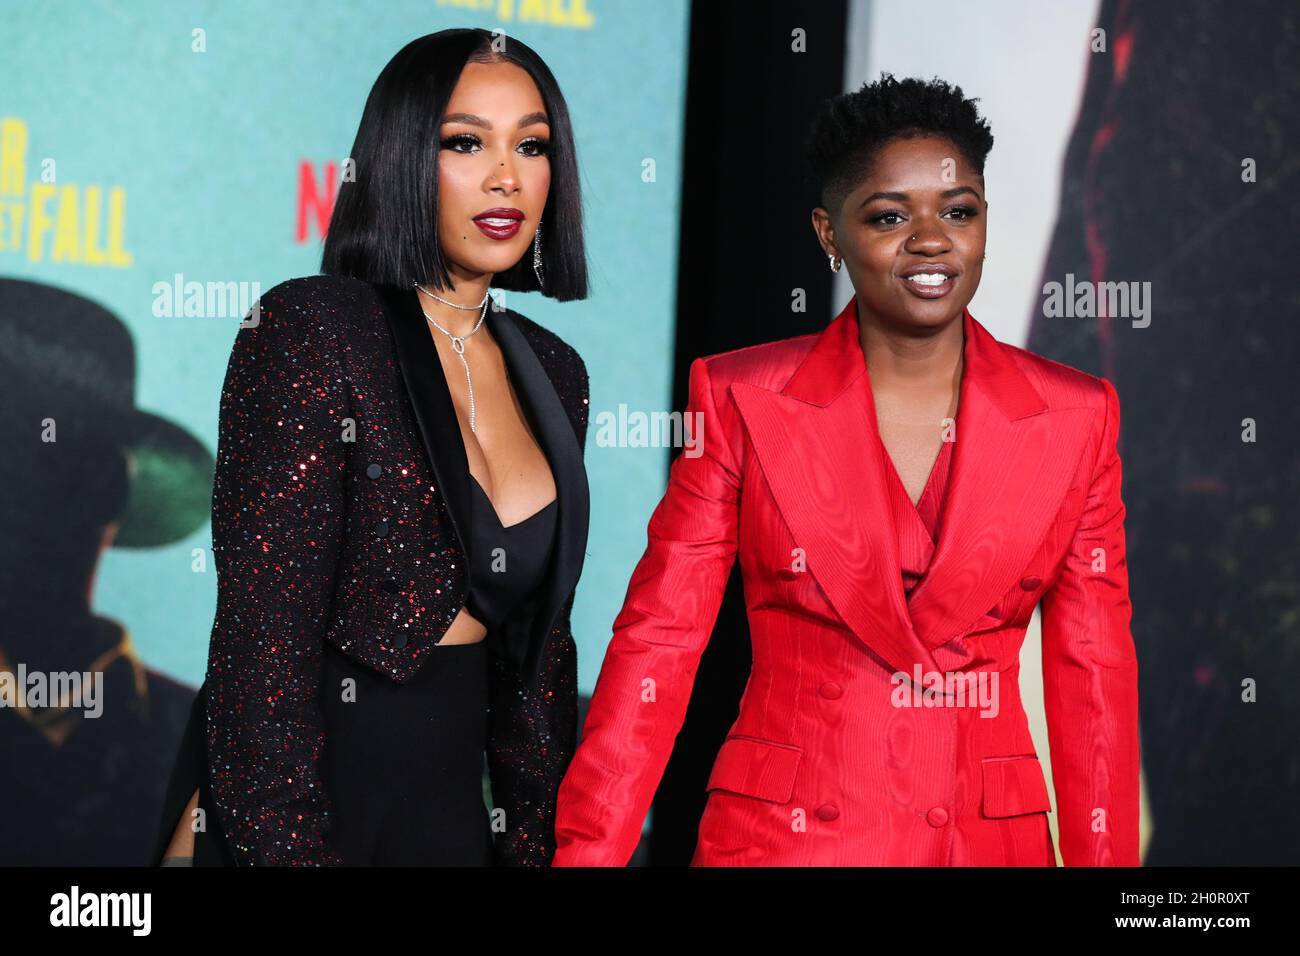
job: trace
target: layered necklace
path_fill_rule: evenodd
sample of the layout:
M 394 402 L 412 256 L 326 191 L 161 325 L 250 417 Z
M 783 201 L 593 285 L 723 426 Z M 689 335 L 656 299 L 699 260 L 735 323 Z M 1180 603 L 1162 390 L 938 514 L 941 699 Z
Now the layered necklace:
M 480 310 L 480 315 L 478 321 L 472 330 L 464 335 L 455 335 L 426 313 L 421 302 L 421 310 L 428 322 L 439 331 L 448 336 L 453 350 L 460 358 L 466 373 L 469 410 L 469 421 L 471 432 L 476 432 L 475 403 L 470 367 L 465 354 L 465 340 L 479 331 L 486 317 L 490 294 L 486 290 L 482 302 L 477 305 L 466 306 L 449 301 L 415 282 L 414 287 L 439 302 L 456 309 L 466 311 Z

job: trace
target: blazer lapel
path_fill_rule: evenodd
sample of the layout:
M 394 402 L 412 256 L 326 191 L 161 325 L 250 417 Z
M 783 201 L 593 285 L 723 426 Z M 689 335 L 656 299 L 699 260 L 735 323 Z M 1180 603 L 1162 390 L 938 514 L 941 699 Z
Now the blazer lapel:
M 582 453 L 569 417 L 544 367 L 510 311 L 490 308 L 486 322 L 502 351 L 512 383 L 531 413 L 539 442 L 548 459 L 557 488 L 558 516 L 555 552 L 540 594 L 526 644 L 513 639 L 514 633 L 502 635 L 498 644 L 518 670 L 535 681 L 540 672 L 546 640 L 558 614 L 575 588 L 583 566 L 589 519 L 589 492 Z M 389 286 L 375 286 L 385 304 L 399 364 L 424 445 L 463 552 L 469 554 L 472 516 L 467 455 L 449 388 L 415 290 Z
M 1092 416 L 1089 409 L 1069 409 L 1047 414 L 1047 406 L 1006 349 L 965 311 L 962 318 L 965 337 L 963 372 L 952 461 L 934 556 L 927 573 L 909 597 L 904 591 L 889 500 L 890 462 L 879 437 L 874 401 L 860 343 L 855 296 L 821 336 L 781 393 L 744 383 L 730 390 L 744 419 L 769 487 L 815 577 L 844 621 L 868 647 L 899 672 L 939 671 L 931 651 L 970 629 L 1015 579 L 1038 546 L 1067 489 Z
M 908 611 L 916 632 L 928 647 L 936 648 L 971 630 L 1007 590 L 1013 587 L 1039 547 L 1069 488 L 1080 453 L 1085 446 L 1094 414 L 1090 408 L 1049 409 L 1006 346 L 1001 344 L 965 311 L 965 359 L 956 425 L 956 439 L 935 552 L 927 573 L 911 592 Z
M 531 412 L 538 439 L 550 464 L 557 490 L 558 522 L 554 556 L 542 589 L 532 634 L 526 649 L 516 649 L 513 653 L 517 664 L 525 674 L 535 677 L 539 674 L 544 646 L 556 617 L 575 588 L 583 567 L 589 520 L 589 491 L 582 453 L 570 419 L 547 372 L 510 311 L 491 309 L 488 318 L 490 328 L 503 353 L 512 382 Z
M 436 491 L 443 497 L 462 553 L 469 554 L 471 511 L 468 460 L 449 387 L 441 370 L 441 361 L 414 289 L 376 284 L 376 289 L 385 305 L 400 370 L 437 483 Z
M 818 337 L 813 347 L 781 393 L 739 382 L 730 391 L 742 416 L 771 491 L 810 570 L 843 620 L 865 645 L 897 671 L 912 675 L 917 665 L 927 672 L 939 670 L 928 648 L 915 634 L 907 614 L 894 528 L 888 505 L 885 464 L 869 429 L 875 428 L 873 407 L 857 330 L 855 298 Z

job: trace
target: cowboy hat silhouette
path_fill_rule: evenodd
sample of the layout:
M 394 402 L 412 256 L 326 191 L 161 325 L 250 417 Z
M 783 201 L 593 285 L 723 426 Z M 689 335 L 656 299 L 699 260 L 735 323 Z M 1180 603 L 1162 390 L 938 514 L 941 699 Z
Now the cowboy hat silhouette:
M 8 493 L 0 508 L 0 669 L 12 673 L 21 666 L 48 673 L 89 673 L 101 680 L 102 713 L 90 720 L 72 700 L 0 709 L 0 764 L 10 785 L 0 826 L 0 863 L 38 865 L 135 865 L 148 863 L 172 760 L 195 698 L 194 690 L 147 666 L 135 653 L 128 626 L 93 610 L 94 577 L 106 547 L 147 548 L 182 540 L 209 519 L 214 459 L 198 439 L 172 421 L 135 407 L 135 350 L 128 329 L 115 315 L 85 297 L 35 282 L 0 278 L 0 487 Z
M 69 434 L 78 441 L 127 452 L 129 471 L 125 497 L 116 516 L 118 529 L 111 544 L 121 548 L 144 548 L 165 545 L 187 537 L 210 518 L 214 457 L 194 435 L 171 421 L 135 406 L 135 348 L 127 327 L 107 309 L 80 295 L 36 282 L 0 278 L 0 388 L 13 399 L 5 414 L 6 451 L 33 462 L 32 483 L 50 478 L 39 463 L 52 457 L 35 455 L 35 445 L 42 442 L 46 419 L 53 420 L 56 439 Z M 75 467 L 93 468 L 93 461 L 83 461 Z

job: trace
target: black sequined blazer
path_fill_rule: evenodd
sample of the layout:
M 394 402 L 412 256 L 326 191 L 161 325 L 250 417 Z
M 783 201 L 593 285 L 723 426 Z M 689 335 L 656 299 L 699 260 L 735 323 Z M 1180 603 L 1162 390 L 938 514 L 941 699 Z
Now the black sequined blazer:
M 466 454 L 446 380 L 415 292 L 337 276 L 312 276 L 285 281 L 260 297 L 260 315 L 239 328 L 222 391 L 212 525 L 219 596 L 206 677 L 168 792 L 155 859 L 159 857 L 203 771 L 233 863 L 314 865 L 342 862 L 328 843 L 329 800 L 317 767 L 325 744 L 318 703 L 322 641 L 401 684 L 411 679 L 464 604 L 468 583 L 465 547 L 471 504 Z M 569 616 L 587 542 L 589 500 L 582 455 L 588 418 L 588 378 L 582 358 L 556 335 L 511 310 L 489 311 L 487 322 L 504 355 L 512 381 L 534 413 L 537 435 L 554 472 L 559 510 L 556 549 L 529 632 L 510 645 L 489 636 L 492 667 L 488 761 L 495 806 L 505 809 L 506 832 L 495 834 L 494 857 L 499 865 L 548 865 L 554 852 L 554 797 L 574 749 L 577 726 L 576 657 Z

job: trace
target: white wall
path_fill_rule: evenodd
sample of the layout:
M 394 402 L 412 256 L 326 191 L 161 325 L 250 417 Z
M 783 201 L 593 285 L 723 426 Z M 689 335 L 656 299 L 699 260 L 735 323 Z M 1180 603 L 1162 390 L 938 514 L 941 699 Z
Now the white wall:
M 995 142 L 985 168 L 986 197 L 989 203 L 987 259 L 979 289 L 969 308 L 976 319 L 1001 341 L 1023 346 L 1038 291 L 1036 287 L 1055 223 L 1064 154 L 1082 96 L 1089 52 L 1089 30 L 1094 26 L 1098 5 L 1094 0 L 933 0 L 924 6 L 902 0 L 849 0 L 845 90 L 854 90 L 887 71 L 898 77 L 939 78 L 961 87 L 965 97 L 978 97 L 980 113 L 989 121 Z M 1050 788 L 1052 779 L 1042 696 L 1040 611 L 1035 612 L 1021 654 L 1021 691 L 1030 727 Z M 853 294 L 846 270 L 837 275 L 832 318 Z M 1143 786 L 1142 846 L 1148 844 L 1152 827 Z M 1055 838 L 1055 811 L 1049 816 Z
M 995 140 L 985 171 L 989 239 L 982 283 L 970 309 L 975 318 L 1000 340 L 1022 346 L 1056 215 L 1061 167 L 1082 94 L 1088 53 L 1088 32 L 1094 24 L 1098 5 L 1094 0 L 933 0 L 923 6 L 903 0 L 849 0 L 845 90 L 854 90 L 888 70 L 897 77 L 939 78 L 961 87 L 965 96 L 979 98 L 980 113 L 990 124 Z M 835 315 L 853 293 L 844 271 L 836 279 Z

